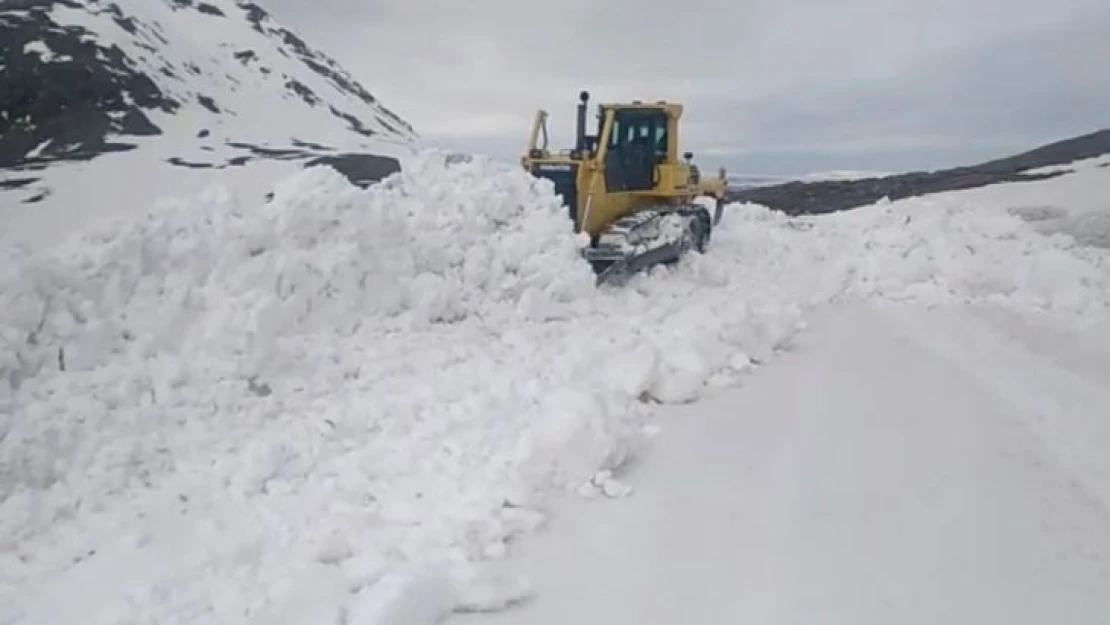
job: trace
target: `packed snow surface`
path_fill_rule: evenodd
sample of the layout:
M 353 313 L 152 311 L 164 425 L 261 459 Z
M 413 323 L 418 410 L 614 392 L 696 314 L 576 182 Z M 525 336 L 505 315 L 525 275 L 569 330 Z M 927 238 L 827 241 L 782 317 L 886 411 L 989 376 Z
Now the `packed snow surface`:
M 281 183 L 269 203 L 216 190 L 187 202 L 165 203 L 141 219 L 117 219 L 51 250 L 9 253 L 0 269 L 0 605 L 0 623 L 432 623 L 449 611 L 497 609 L 528 596 L 530 587 L 503 568 L 510 541 L 544 522 L 545 495 L 558 488 L 621 497 L 628 489 L 611 476 L 651 438 L 654 402 L 681 403 L 734 383 L 792 341 L 812 308 L 843 300 L 943 303 L 983 302 L 1079 322 L 1109 318 L 1110 268 L 1105 250 L 1085 248 L 1066 235 L 1040 236 L 1016 215 L 950 198 L 904 201 L 821 218 L 791 218 L 754 206 L 731 205 L 707 252 L 639 277 L 620 290 L 597 289 L 551 186 L 509 166 L 430 151 L 405 163 L 405 171 L 368 190 L 358 190 L 333 171 L 313 168 Z M 1106 474 L 1091 473 L 1090 491 L 1110 502 Z
M 617 503 L 569 498 L 558 506 L 559 522 L 513 552 L 523 573 L 535 580 L 537 597 L 513 610 L 498 615 L 457 615 L 449 625 L 670 625 L 674 623 L 839 623 L 857 625 L 976 625 L 982 623 L 1104 625 L 1110 610 L 1110 502 L 1098 500 L 1091 478 L 1108 469 L 1110 336 L 1063 325 L 1047 316 L 1000 309 L 988 304 L 935 306 L 848 303 L 815 312 L 792 353 L 781 356 L 740 387 L 693 406 L 667 407 L 659 417 L 663 430 L 644 460 L 622 475 L 636 495 Z

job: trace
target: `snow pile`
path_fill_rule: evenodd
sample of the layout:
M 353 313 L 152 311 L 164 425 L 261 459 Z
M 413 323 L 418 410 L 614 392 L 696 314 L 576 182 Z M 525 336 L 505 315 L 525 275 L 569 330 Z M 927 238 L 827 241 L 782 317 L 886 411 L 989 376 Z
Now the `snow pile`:
M 423 162 L 366 194 L 329 169 L 314 168 L 276 187 L 273 202 L 261 207 L 243 207 L 227 194 L 209 192 L 200 205 L 176 204 L 154 212 L 143 222 L 117 221 L 40 260 L 6 263 L 4 336 L 11 386 L 19 386 L 49 366 L 69 372 L 87 372 L 118 362 L 143 363 L 169 356 L 191 370 L 166 372 L 164 403 L 193 375 L 229 379 L 279 374 L 296 365 L 301 350 L 320 334 L 350 336 L 369 324 L 374 332 L 385 333 L 459 322 L 477 314 L 493 325 L 523 309 L 532 316 L 552 316 L 573 297 L 590 291 L 590 275 L 579 261 L 554 198 L 538 196 L 533 183 L 521 176 L 486 177 L 480 167 Z M 474 193 L 460 197 L 459 188 Z
M 1032 170 L 1028 173 L 1049 173 L 1057 171 L 1071 171 L 1072 173 L 1048 179 L 945 193 L 937 197 L 978 206 L 982 209 L 1001 210 L 1014 214 L 1029 222 L 1034 229 L 1044 234 L 1065 233 L 1084 245 L 1110 248 L 1110 202 L 1105 191 L 1110 185 L 1110 154 L 1094 158 L 1080 160 L 1068 164 Z
M 762 250 L 767 267 L 792 283 L 788 288 L 803 295 L 803 301 L 814 304 L 845 298 L 935 304 L 961 302 L 993 303 L 1011 307 L 1079 316 L 1105 315 L 1110 308 L 1110 253 L 1078 244 L 1072 237 L 1060 233 L 1042 237 L 1021 219 L 1002 210 L 990 210 L 951 196 L 890 201 L 840 214 L 793 218 L 753 205 L 732 207 L 728 235 L 740 246 Z
M 784 344 L 799 327 L 800 310 L 788 301 L 751 292 L 750 274 L 732 273 L 705 257 L 642 277 L 625 290 L 599 291 L 550 185 L 512 167 L 433 152 L 405 164 L 405 171 L 364 192 L 326 168 L 308 170 L 278 186 L 270 203 L 246 202 L 215 189 L 193 203 L 165 204 L 140 221 L 118 220 L 50 252 L 10 259 L 2 276 L 0 427 L 0 603 L 36 622 L 294 622 L 364 618 L 369 622 L 422 622 L 405 613 L 497 608 L 520 597 L 528 588 L 496 568 L 513 537 L 542 523 L 543 492 L 561 487 L 618 496 L 627 492 L 610 474 L 644 443 L 645 399 L 680 402 L 698 397 L 708 384 L 728 383 Z

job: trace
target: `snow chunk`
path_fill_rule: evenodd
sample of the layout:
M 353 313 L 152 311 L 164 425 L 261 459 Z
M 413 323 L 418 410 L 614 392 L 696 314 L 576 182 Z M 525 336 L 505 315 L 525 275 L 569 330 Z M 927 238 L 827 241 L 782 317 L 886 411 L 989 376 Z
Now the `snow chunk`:
M 455 602 L 453 590 L 449 582 L 441 575 L 429 570 L 409 570 L 393 575 L 355 596 L 351 603 L 346 622 L 379 625 L 434 625 L 450 612 Z

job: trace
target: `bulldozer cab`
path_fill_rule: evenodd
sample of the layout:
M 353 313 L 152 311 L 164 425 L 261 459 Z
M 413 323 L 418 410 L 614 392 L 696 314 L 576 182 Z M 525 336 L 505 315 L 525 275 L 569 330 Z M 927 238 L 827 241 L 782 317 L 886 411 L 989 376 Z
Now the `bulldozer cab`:
M 605 135 L 604 121 L 610 119 L 604 165 L 605 186 L 611 192 L 636 191 L 649 191 L 658 185 L 658 166 L 674 160 L 670 151 L 669 138 L 674 120 L 664 105 L 644 107 L 633 104 L 632 108 L 615 106 L 603 107 L 601 135 Z
M 679 125 L 683 110 L 683 104 L 665 101 L 647 102 L 636 100 L 626 103 L 604 103 L 597 106 L 595 133 L 587 128 L 588 93 L 583 91 L 578 98 L 575 145 L 568 150 L 553 151 L 548 149 L 547 112 L 539 109 L 533 123 L 527 150 L 520 160 L 523 168 L 537 176 L 548 179 L 565 202 L 575 231 L 585 231 L 595 238 L 614 221 L 640 210 L 672 208 L 689 204 L 698 195 L 707 195 L 721 199 L 724 187 L 723 173 L 718 181 L 703 180 L 689 152 L 679 157 Z

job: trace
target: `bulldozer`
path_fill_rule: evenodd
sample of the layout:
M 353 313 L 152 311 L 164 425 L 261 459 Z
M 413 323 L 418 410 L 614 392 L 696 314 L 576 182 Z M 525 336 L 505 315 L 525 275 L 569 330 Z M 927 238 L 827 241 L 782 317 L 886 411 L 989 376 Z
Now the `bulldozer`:
M 720 167 L 717 178 L 702 177 L 690 151 L 679 157 L 679 125 L 684 105 L 666 101 L 598 104 L 596 133 L 589 134 L 586 127 L 589 93 L 582 90 L 578 100 L 575 147 L 554 152 L 548 148 L 547 110 L 536 111 L 525 155 L 521 157 L 521 167 L 534 176 L 549 180 L 562 198 L 575 233 L 586 233 L 590 240 L 581 252 L 596 274 L 598 284 L 622 284 L 638 272 L 661 263 L 673 263 L 691 250 L 705 252 L 714 227 L 721 221 L 727 187 L 725 169 Z M 707 207 L 698 201 L 701 196 L 715 201 L 713 216 Z

